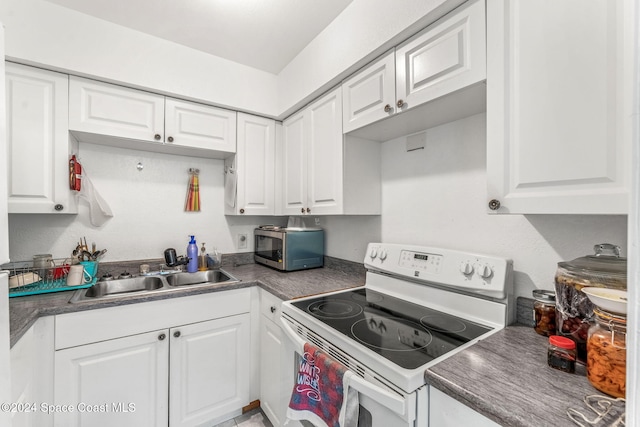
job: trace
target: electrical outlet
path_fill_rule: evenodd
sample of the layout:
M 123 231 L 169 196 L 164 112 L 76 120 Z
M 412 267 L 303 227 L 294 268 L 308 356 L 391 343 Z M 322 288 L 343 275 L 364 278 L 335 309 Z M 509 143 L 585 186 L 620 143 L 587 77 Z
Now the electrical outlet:
M 238 234 L 237 237 L 237 245 L 238 249 L 246 249 L 247 247 L 247 234 Z
M 315 217 L 315 225 L 318 226 L 320 225 L 320 219 L 319 217 Z

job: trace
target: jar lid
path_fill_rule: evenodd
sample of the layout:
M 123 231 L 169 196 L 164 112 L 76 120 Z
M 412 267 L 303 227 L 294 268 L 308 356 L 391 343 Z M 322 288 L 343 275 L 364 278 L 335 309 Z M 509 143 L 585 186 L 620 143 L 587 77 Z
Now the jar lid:
M 553 335 L 549 337 L 549 343 L 554 346 L 557 347 L 569 350 L 572 350 L 576 348 L 576 343 L 572 340 L 566 337 L 555 335 Z
M 605 278 L 623 280 L 626 285 L 627 269 L 627 259 L 620 256 L 620 247 L 610 244 L 599 244 L 594 246 L 595 255 L 589 255 L 569 261 L 559 262 L 558 266 L 577 275 L 587 278 Z
M 555 303 L 556 296 L 554 291 L 541 289 L 535 289 L 532 293 L 534 298 L 539 301 L 549 303 Z

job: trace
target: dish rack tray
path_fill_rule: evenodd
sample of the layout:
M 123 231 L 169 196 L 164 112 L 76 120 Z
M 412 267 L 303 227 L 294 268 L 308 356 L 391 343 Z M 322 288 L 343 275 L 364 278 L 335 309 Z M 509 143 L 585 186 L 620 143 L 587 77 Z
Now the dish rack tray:
M 67 286 L 66 281 L 69 270 L 70 260 L 68 259 L 53 259 L 53 266 L 44 268 L 34 267 L 32 262 L 28 261 L 22 262 L 14 262 L 0 266 L 0 270 L 7 270 L 9 273 L 9 297 L 16 297 L 81 289 L 93 286 L 97 281 L 97 277 L 94 277 L 92 281 L 76 286 Z

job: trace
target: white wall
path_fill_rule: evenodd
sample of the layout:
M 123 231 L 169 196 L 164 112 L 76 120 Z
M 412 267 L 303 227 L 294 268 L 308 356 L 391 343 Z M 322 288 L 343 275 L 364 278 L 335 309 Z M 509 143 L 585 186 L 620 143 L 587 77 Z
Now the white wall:
M 626 255 L 627 235 L 626 216 L 552 215 L 490 215 L 486 213 L 486 114 L 482 114 L 427 130 L 426 149 L 410 152 L 405 151 L 405 137 L 385 142 L 382 149 L 383 209 L 381 220 L 381 241 L 462 249 L 501 256 L 514 260 L 516 294 L 529 297 L 533 288 L 552 289 L 557 262 L 591 254 L 594 244 L 606 242 L 620 245 Z
M 5 25 L 7 59 L 56 70 L 122 84 L 189 99 L 205 101 L 225 107 L 272 116 L 277 116 L 277 76 L 151 36 L 41 0 L 1 0 L 0 5 L 0 19 Z
M 9 227 L 10 253 L 12 261 L 30 260 L 33 254 L 48 253 L 61 258 L 69 255 L 81 237 L 86 237 L 87 243 L 96 242 L 99 248 L 109 249 L 102 261 L 114 261 L 163 257 L 164 248 L 173 247 L 180 254 L 185 254 L 189 235 L 194 234 L 198 243 L 205 242 L 209 251 L 216 247 L 222 253 L 253 252 L 253 230 L 256 225 L 267 223 L 287 223 L 285 218 L 243 217 L 224 217 L 223 192 L 223 161 L 130 150 L 84 143 L 80 143 L 80 161 L 95 187 L 111 207 L 115 216 L 98 229 L 90 225 L 87 205 L 81 201 L 78 215 L 9 215 Z M 188 168 L 199 168 L 201 212 L 184 212 L 184 206 L 189 177 Z M 248 249 L 236 250 L 237 233 L 245 233 L 249 236 Z M 145 167 L 141 172 L 136 169 L 138 161 Z

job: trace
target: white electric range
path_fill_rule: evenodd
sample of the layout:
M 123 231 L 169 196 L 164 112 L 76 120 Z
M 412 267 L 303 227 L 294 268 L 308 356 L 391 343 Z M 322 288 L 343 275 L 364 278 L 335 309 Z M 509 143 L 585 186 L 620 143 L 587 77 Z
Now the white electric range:
M 360 411 L 359 426 L 428 426 L 428 389 L 424 377 L 425 369 L 505 327 L 512 319 L 512 262 L 502 258 L 448 249 L 397 244 L 369 243 L 364 263 L 367 270 L 365 286 L 358 288 L 289 301 L 283 304 L 281 322 L 297 353 L 302 354 L 304 341 L 316 345 L 355 373 L 351 386 L 359 391 Z

